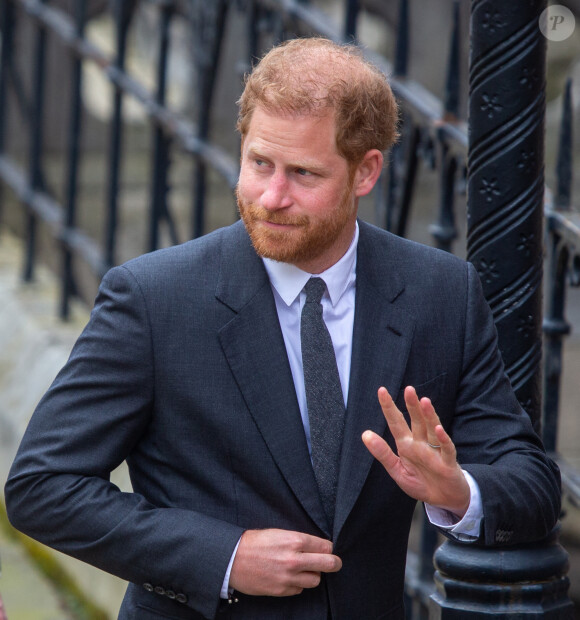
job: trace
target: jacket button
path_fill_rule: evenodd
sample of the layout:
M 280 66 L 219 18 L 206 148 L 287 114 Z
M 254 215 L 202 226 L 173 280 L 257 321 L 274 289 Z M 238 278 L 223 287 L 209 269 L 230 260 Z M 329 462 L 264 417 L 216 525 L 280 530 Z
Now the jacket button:
M 142 586 L 149 592 L 153 592 L 154 590 L 154 589 L 153 585 L 149 583 L 146 583 Z
M 165 590 L 163 587 L 159 586 L 158 586 L 154 588 L 155 593 L 156 593 L 160 595 L 164 595 L 165 594 Z
M 176 595 L 176 599 L 175 599 L 177 602 L 185 604 L 188 601 L 187 596 L 181 593 L 180 593 Z
M 174 600 L 172 599 L 176 599 L 176 593 L 171 590 L 166 590 L 166 592 L 165 593 L 168 598 Z

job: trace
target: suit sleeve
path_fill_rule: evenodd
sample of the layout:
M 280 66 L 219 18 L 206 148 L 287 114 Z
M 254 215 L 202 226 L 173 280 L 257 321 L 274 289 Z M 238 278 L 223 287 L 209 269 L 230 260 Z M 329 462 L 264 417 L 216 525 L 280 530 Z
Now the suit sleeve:
M 560 513 L 560 478 L 558 468 L 546 454 L 539 438 L 533 429 L 529 417 L 522 409 L 505 374 L 492 315 L 483 295 L 479 279 L 473 266 L 469 264 L 465 316 L 465 331 L 463 351 L 463 372 L 458 389 L 451 434 L 457 449 L 459 462 L 476 480 L 480 488 L 484 513 L 482 537 L 486 545 L 513 544 L 544 538 L 555 525 Z
M 223 579 L 230 558 L 243 529 L 197 512 L 153 505 L 137 493 L 121 492 L 110 480 L 110 472 L 139 448 L 140 437 L 147 431 L 155 396 L 154 355 L 147 306 L 137 281 L 125 267 L 113 269 L 104 279 L 89 322 L 75 346 L 67 363 L 37 407 L 25 434 L 6 485 L 6 501 L 10 520 L 18 529 L 47 545 L 136 584 L 151 583 L 185 595 L 188 604 L 208 618 L 215 615 Z

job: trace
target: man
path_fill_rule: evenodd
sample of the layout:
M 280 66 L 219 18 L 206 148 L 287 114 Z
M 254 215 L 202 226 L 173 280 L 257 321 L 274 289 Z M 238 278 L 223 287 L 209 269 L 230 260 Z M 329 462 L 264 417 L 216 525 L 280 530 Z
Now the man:
M 115 269 L 105 277 L 90 320 L 65 367 L 37 408 L 24 438 L 5 491 L 12 522 L 34 538 L 130 581 L 120 618 L 196 618 L 301 619 L 403 618 L 403 584 L 408 532 L 416 500 L 425 501 L 430 519 L 457 539 L 492 544 L 538 539 L 549 533 L 559 514 L 559 478 L 505 378 L 493 323 L 473 267 L 445 253 L 395 237 L 357 220 L 358 199 L 371 191 L 383 167 L 383 154 L 396 137 L 397 108 L 386 79 L 355 50 L 320 39 L 295 40 L 271 50 L 250 75 L 240 102 L 241 170 L 237 195 L 242 221 L 185 245 L 144 256 Z M 129 466 L 134 493 L 122 493 L 109 482 L 109 473 L 125 459 Z

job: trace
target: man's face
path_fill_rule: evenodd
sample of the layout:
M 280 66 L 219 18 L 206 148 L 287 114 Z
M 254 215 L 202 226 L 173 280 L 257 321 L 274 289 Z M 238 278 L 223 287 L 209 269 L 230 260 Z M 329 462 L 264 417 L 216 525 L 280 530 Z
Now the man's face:
M 347 162 L 336 150 L 334 116 L 330 113 L 320 117 L 279 114 L 269 113 L 259 106 L 254 110 L 249 129 L 242 143 L 241 168 L 237 194 L 239 211 L 257 252 L 262 256 L 293 264 L 310 273 L 320 273 L 338 261 L 346 252 L 354 235 L 357 201 L 353 187 L 354 174 L 350 174 Z

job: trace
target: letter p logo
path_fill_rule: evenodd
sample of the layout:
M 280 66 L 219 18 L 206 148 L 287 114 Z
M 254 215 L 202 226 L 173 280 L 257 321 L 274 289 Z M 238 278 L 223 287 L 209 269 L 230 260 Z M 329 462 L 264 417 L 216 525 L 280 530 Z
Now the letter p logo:
M 565 21 L 565 17 L 562 15 L 554 15 L 549 17 L 549 18 L 552 22 L 552 26 L 551 30 L 555 31 L 557 29 L 558 25 L 563 24 Z
M 539 20 L 539 26 L 542 33 L 548 40 L 557 42 L 562 41 L 570 37 L 574 31 L 575 27 L 575 19 L 573 13 L 566 7 L 562 5 L 552 5 L 543 11 Z

